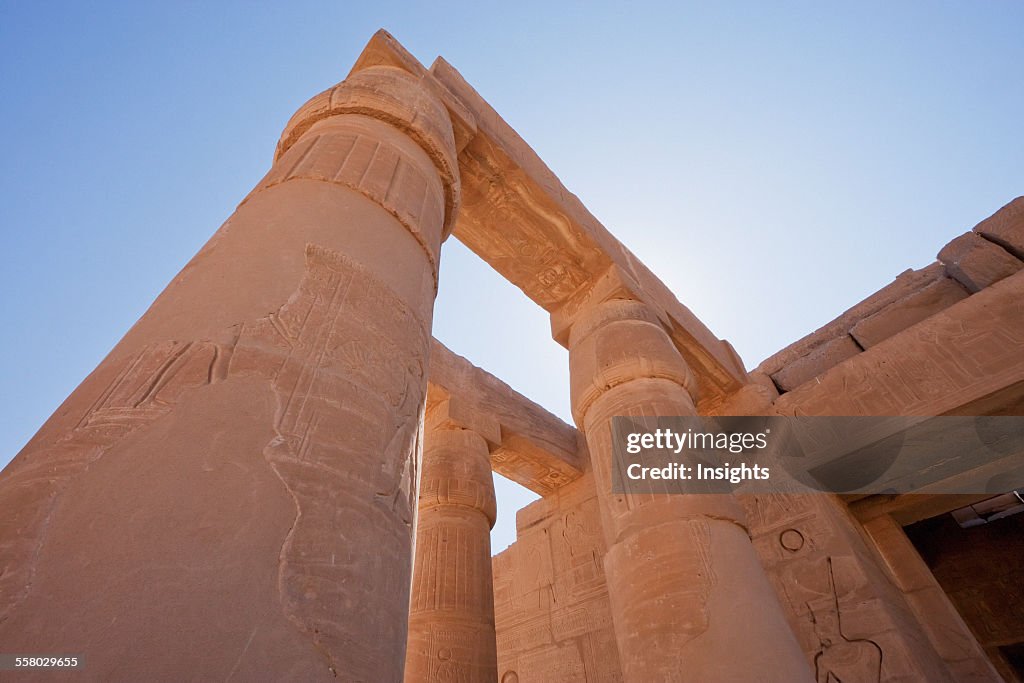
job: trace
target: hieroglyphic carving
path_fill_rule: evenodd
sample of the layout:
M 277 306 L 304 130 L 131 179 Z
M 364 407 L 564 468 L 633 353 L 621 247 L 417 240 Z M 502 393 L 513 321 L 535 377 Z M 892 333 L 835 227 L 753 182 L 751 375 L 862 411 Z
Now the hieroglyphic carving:
M 0 610 L 8 612 L 28 590 L 38 550 L 46 540 L 46 522 L 62 491 L 76 475 L 126 437 L 169 414 L 188 393 L 231 377 L 257 375 L 269 381 L 278 399 L 275 436 L 263 453 L 296 501 L 296 519 L 281 551 L 279 585 L 284 611 L 326 653 L 346 647 L 369 622 L 397 632 L 403 630 L 404 613 L 362 621 L 358 611 L 373 609 L 369 594 L 352 594 L 384 582 L 385 590 L 407 591 L 400 548 L 408 547 L 415 500 L 418 425 L 425 383 L 423 365 L 395 345 L 403 339 L 425 354 L 429 336 L 425 326 L 382 282 L 341 254 L 311 245 L 307 246 L 305 276 L 288 302 L 263 319 L 228 327 L 218 340 L 172 341 L 151 344 L 121 362 L 109 383 L 72 430 L 46 449 L 28 454 L 9 470 L 2 495 L 16 495 L 29 486 L 44 491 L 0 521 L 2 564 L 13 569 L 0 575 Z M 381 532 L 375 557 L 347 551 L 344 534 L 371 524 Z M 340 506 L 337 496 L 356 480 L 372 482 L 375 497 L 352 495 Z M 339 622 L 336 605 L 350 604 L 349 618 Z M 396 531 L 386 519 L 394 513 L 405 525 Z
M 300 140 L 318 126 L 322 129 L 324 122 L 368 117 L 392 127 L 417 144 L 433 166 L 444 186 L 445 235 L 449 232 L 460 202 L 461 191 L 456 151 L 474 131 L 475 125 L 473 118 L 454 98 L 446 97 L 436 83 L 422 77 L 423 67 L 419 66 L 420 73 L 414 76 L 401 64 L 368 63 L 361 60 L 344 81 L 313 97 L 289 121 L 281 135 L 275 155 L 275 163 L 285 158 Z
M 959 408 L 971 400 L 985 396 L 1024 379 L 1024 273 L 1019 273 L 993 285 L 881 343 L 823 374 L 817 382 L 809 383 L 783 395 L 775 405 L 781 414 L 827 415 L 938 415 Z
M 881 680 L 882 660 L 882 650 L 874 641 L 864 638 L 849 638 L 843 631 L 842 621 L 843 617 L 836 588 L 832 560 L 828 557 L 827 566 L 830 591 L 829 604 L 813 603 L 808 605 L 815 633 L 819 640 L 820 648 L 814 658 L 817 683 L 842 683 L 846 681 L 855 681 L 859 683 L 877 683 Z
M 480 181 L 464 185 L 463 207 L 465 215 L 483 224 L 508 226 L 508 229 L 479 234 L 456 227 L 459 238 L 495 268 L 521 287 L 537 304 L 549 309 L 559 302 L 566 300 L 586 284 L 592 264 L 603 257 L 598 250 L 586 244 L 586 239 L 577 225 L 545 197 L 539 196 L 522 176 L 522 172 L 495 147 L 487 144 L 485 138 L 476 138 L 460 157 L 463 174 Z
M 519 657 L 518 666 L 524 678 L 529 681 L 551 681 L 580 682 L 588 680 L 586 665 L 582 659 L 580 648 L 571 643 L 565 644 L 554 644 L 532 651 L 523 654 Z
M 278 397 L 277 435 L 264 453 L 292 494 L 297 506 L 297 519 L 282 549 L 280 581 L 282 600 L 292 619 L 328 652 L 363 638 L 360 611 L 373 609 L 373 590 L 407 591 L 407 573 L 395 570 L 410 561 L 399 552 L 407 543 L 414 517 L 418 427 L 426 380 L 419 354 L 410 354 L 397 347 L 400 339 L 425 353 L 429 338 L 425 325 L 388 287 L 345 256 L 310 244 L 306 251 L 307 272 L 294 296 L 277 312 L 242 328 L 235 359 L 239 367 L 267 367 L 257 357 L 279 358 L 272 380 Z M 380 531 L 379 553 L 370 556 L 350 550 L 344 536 L 368 525 Z M 376 494 L 372 499 L 359 494 L 347 497 L 344 507 L 333 501 L 350 486 L 349 481 L 369 482 Z M 388 633 L 401 633 L 403 615 L 374 618 Z M 347 619 L 339 622 L 335 604 L 353 605 Z M 386 520 L 393 513 L 406 525 L 403 529 L 390 528 Z
M 6 485 L 0 491 L 0 507 L 9 512 L 0 519 L 0 615 L 0 620 L 23 599 L 29 590 L 40 550 L 46 541 L 47 522 L 64 490 L 73 479 L 114 445 L 138 429 L 169 413 L 182 394 L 198 387 L 224 379 L 233 348 L 234 331 L 229 331 L 227 343 L 170 341 L 148 345 L 133 357 L 123 362 L 117 373 L 72 429 L 49 446 L 27 455 L 5 471 Z M 8 503 L 3 498 L 20 496 L 18 504 Z M 31 489 L 37 492 L 32 496 L 22 496 Z
M 822 375 L 818 382 L 808 383 L 782 396 L 775 405 L 782 414 L 885 415 L 932 415 L 964 410 L 973 401 L 982 401 L 1024 380 L 1021 350 L 1024 346 L 1024 305 L 1020 296 L 1024 280 L 1018 273 L 909 328 Z M 811 566 L 820 562 L 821 552 L 831 556 L 834 567 L 845 566 L 862 594 L 857 623 L 861 628 L 856 637 L 869 637 L 885 654 L 885 679 L 896 677 L 901 672 L 910 677 L 940 678 L 945 675 L 904 597 L 894 590 L 841 510 L 842 503 L 831 499 L 811 504 L 799 497 L 769 499 L 759 496 L 754 526 L 755 542 L 778 590 L 793 614 L 803 614 L 810 597 L 801 595 L 801 577 L 816 576 L 822 573 Z M 784 549 L 777 540 L 784 527 L 796 529 L 807 538 L 804 547 L 796 552 Z M 813 634 L 797 623 L 805 649 L 814 646 Z M 808 529 L 811 523 L 821 525 L 820 529 Z
M 321 181 L 344 186 L 360 193 L 377 203 L 396 218 L 419 242 L 431 264 L 436 278 L 437 268 L 436 250 L 445 216 L 444 195 L 441 181 L 433 170 L 412 157 L 410 153 L 385 140 L 356 116 L 343 119 L 343 126 L 329 127 L 310 133 L 294 145 L 265 177 L 250 195 L 290 180 L 301 179 Z
M 801 532 L 795 529 L 785 529 L 779 536 L 780 545 L 787 550 L 791 552 L 797 552 L 802 548 L 805 542 L 805 538 Z
M 924 637 L 897 589 L 888 581 L 842 508 L 842 503 L 835 497 L 779 493 L 741 497 L 749 517 L 754 544 L 771 581 L 786 609 L 787 617 L 808 659 L 819 673 L 819 680 L 861 680 L 860 674 L 843 677 L 839 668 L 850 666 L 854 670 L 871 669 L 876 677 L 862 680 L 947 680 L 943 671 L 937 667 L 933 652 L 922 644 Z M 862 652 L 854 663 L 845 659 L 855 649 L 836 642 L 871 641 L 854 646 Z M 866 647 L 878 648 L 877 663 Z M 880 675 L 875 669 L 884 658 L 885 666 Z M 821 671 L 832 672 L 832 678 L 821 677 Z M 842 637 L 836 634 L 842 618 Z M 828 650 L 828 656 L 821 662 L 822 650 Z
M 692 520 L 686 525 L 691 545 L 695 552 L 691 555 L 692 564 L 688 571 L 694 578 L 685 594 L 691 597 L 693 622 L 686 622 L 683 632 L 692 638 L 707 630 L 710 619 L 708 601 L 717 582 L 717 577 L 712 563 L 710 550 L 711 536 L 710 524 L 707 518 Z
M 591 474 L 561 488 L 557 494 L 533 504 L 539 507 L 535 515 L 520 515 L 518 541 L 494 559 L 495 603 L 498 643 L 499 671 L 515 673 L 522 681 L 592 682 L 622 681 L 602 561 L 605 547 Z
M 428 421 L 433 427 L 426 430 L 418 505 L 417 534 L 404 680 L 413 683 L 424 681 L 451 682 L 497 679 L 492 576 L 489 532 L 496 517 L 496 505 L 486 440 L 473 430 L 447 427 L 432 408 Z
M 518 483 L 527 483 L 530 490 L 543 495 L 549 494 L 576 478 L 579 474 L 569 465 L 553 466 L 549 458 L 530 457 L 523 452 L 531 454 L 536 453 L 536 448 L 515 450 L 511 448 L 502 447 L 494 450 L 491 455 L 491 461 L 494 471 Z

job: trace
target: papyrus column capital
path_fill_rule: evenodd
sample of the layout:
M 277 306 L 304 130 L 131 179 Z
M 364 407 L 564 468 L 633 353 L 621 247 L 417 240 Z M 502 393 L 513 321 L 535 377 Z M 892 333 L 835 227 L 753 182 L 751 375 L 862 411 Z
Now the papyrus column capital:
M 422 514 L 425 509 L 455 506 L 476 510 L 486 517 L 489 527 L 493 528 L 496 518 L 496 503 L 487 441 L 473 430 L 457 428 L 438 427 L 428 431 L 424 439 L 424 450 L 419 499 L 419 509 Z
M 461 193 L 455 136 L 450 116 L 444 104 L 415 76 L 399 68 L 384 66 L 374 66 L 353 73 L 347 79 L 311 98 L 293 115 L 283 131 L 275 153 L 275 163 L 319 122 L 338 115 L 356 114 L 370 117 L 392 125 L 414 140 L 431 159 L 444 186 L 445 196 L 445 236 L 451 231 L 458 208 Z
M 595 304 L 580 315 L 573 324 L 569 337 L 570 361 L 570 390 L 574 420 L 580 428 L 586 429 L 586 415 L 595 401 L 610 390 L 639 379 L 661 379 L 668 380 L 684 388 L 692 401 L 696 400 L 697 384 L 693 374 L 673 343 L 655 311 L 645 303 L 627 299 L 615 299 Z

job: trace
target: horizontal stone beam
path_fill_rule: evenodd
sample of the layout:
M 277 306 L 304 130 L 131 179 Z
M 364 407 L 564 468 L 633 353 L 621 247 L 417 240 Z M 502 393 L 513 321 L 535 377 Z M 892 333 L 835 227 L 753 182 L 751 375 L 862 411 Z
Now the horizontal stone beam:
M 455 123 L 463 199 L 453 235 L 553 316 L 555 340 L 566 345 L 567 327 L 578 309 L 596 296 L 626 294 L 656 308 L 697 378 L 701 399 L 714 401 L 738 388 L 746 378 L 743 364 L 729 344 L 718 338 L 674 296 L 667 286 L 630 252 L 564 186 L 539 157 L 450 64 L 438 58 L 428 71 L 384 30 L 373 36 L 353 70 L 384 64 L 402 68 L 419 77 L 446 103 Z
M 473 429 L 483 436 L 490 446 L 492 470 L 541 495 L 547 495 L 580 476 L 582 469 L 576 430 L 540 406 L 521 395 L 500 380 L 449 350 L 435 339 L 431 348 L 427 409 L 428 420 L 450 422 L 462 427 Z
M 892 282 L 854 306 L 832 321 L 766 359 L 759 365 L 757 372 L 770 377 L 780 392 L 786 392 L 814 379 L 834 366 L 947 308 L 975 293 L 1024 269 L 1024 197 L 1018 197 L 966 233 L 953 240 L 939 251 L 936 263 L 916 271 L 906 270 Z
M 1018 272 L 827 370 L 814 380 L 780 396 L 774 406 L 781 415 L 830 415 L 837 416 L 880 415 L 930 416 L 949 415 L 1024 415 L 1024 272 Z M 963 490 L 983 485 L 994 475 L 1020 467 L 1020 453 L 957 476 Z M 884 508 L 896 510 L 913 501 L 926 501 L 922 508 L 928 510 L 945 505 L 942 497 L 927 496 L 930 488 L 943 489 L 938 485 L 921 490 L 919 497 L 897 497 L 897 502 L 875 496 L 857 505 L 876 506 L 885 500 Z M 845 496 L 847 502 L 864 501 L 862 496 Z
M 903 526 L 951 512 L 957 509 L 992 498 L 992 493 L 978 493 L 974 494 L 930 494 L 876 495 L 857 499 L 850 502 L 849 508 L 856 518 L 863 523 L 884 515 L 889 515 L 898 523 Z
M 951 414 L 1021 414 L 1020 390 L 1024 383 L 1024 272 L 1018 272 L 838 364 L 817 377 L 816 381 L 806 383 L 782 395 L 774 405 L 781 415 L 880 415 L 931 416 Z

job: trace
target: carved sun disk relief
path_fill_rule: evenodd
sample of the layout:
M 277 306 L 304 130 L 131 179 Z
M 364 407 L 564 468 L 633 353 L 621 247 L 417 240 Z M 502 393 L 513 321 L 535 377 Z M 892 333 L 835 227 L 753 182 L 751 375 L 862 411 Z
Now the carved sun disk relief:
M 803 534 L 798 530 L 790 528 L 782 531 L 779 536 L 780 545 L 788 551 L 792 552 L 796 552 L 803 548 L 805 541 Z

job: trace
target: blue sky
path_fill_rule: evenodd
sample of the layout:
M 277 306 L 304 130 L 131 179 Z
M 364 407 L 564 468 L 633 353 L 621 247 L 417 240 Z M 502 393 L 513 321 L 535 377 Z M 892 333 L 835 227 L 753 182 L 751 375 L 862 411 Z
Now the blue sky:
M 907 268 L 925 266 L 945 243 L 1024 191 L 1024 3 L 996 2 L 562 3 L 229 2 L 107 3 L 0 2 L 0 128 L 6 136 L 0 163 L 0 228 L 5 254 L 0 293 L 6 327 L 0 337 L 0 465 L 6 462 L 99 361 L 266 171 L 280 130 L 300 103 L 343 77 L 374 30 L 384 26 L 426 64 L 440 53 L 463 73 L 607 227 L 648 264 L 715 333 L 733 342 L 749 367 L 830 319 Z M 552 342 L 545 314 L 453 240 L 445 246 L 434 334 L 449 346 L 569 421 L 566 352 Z M 496 550 L 514 538 L 514 511 L 530 497 L 501 483 Z

